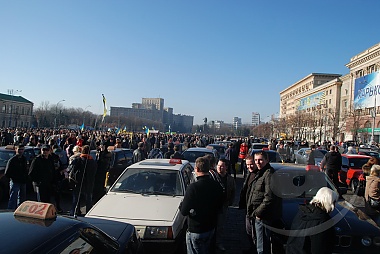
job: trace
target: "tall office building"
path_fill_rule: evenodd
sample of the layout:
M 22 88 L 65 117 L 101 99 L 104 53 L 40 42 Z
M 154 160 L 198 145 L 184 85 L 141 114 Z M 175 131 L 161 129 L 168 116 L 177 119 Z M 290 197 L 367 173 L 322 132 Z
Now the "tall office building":
M 238 117 L 234 117 L 233 120 L 233 128 L 236 129 L 240 128 L 242 124 L 241 120 L 242 119 Z
M 260 114 L 257 112 L 252 112 L 252 125 L 255 126 L 259 125 L 260 123 Z

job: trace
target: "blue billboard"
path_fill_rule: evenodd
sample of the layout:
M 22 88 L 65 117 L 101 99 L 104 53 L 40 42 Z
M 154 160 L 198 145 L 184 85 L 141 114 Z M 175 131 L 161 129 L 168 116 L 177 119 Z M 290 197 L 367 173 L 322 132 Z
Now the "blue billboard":
M 325 96 L 325 92 L 319 92 L 314 94 L 303 98 L 299 100 L 297 107 L 298 110 L 304 110 L 308 108 L 316 107 L 316 106 L 324 104 Z
M 354 98 L 354 109 L 370 108 L 375 106 L 375 97 L 376 99 L 376 104 L 380 106 L 380 75 L 378 71 L 373 73 L 369 74 L 359 78 L 355 79 Z

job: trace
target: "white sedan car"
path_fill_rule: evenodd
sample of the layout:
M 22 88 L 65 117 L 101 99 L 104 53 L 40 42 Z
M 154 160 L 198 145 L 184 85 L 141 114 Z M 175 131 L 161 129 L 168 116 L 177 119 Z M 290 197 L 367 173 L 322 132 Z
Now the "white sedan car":
M 177 159 L 147 159 L 134 164 L 125 169 L 103 198 L 98 201 L 86 215 L 86 217 L 106 219 L 130 223 L 134 225 L 146 249 L 159 246 L 160 250 L 166 249 L 166 252 L 179 253 L 186 250 L 185 239 L 185 235 L 187 227 L 187 218 L 182 215 L 179 210 L 179 206 L 183 199 L 187 187 L 191 182 L 195 181 L 195 176 L 193 172 L 193 168 L 188 161 Z

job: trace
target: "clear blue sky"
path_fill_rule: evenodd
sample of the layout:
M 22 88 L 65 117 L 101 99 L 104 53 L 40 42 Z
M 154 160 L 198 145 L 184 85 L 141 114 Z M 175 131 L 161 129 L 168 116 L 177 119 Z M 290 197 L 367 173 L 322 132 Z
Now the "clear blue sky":
M 203 118 L 231 122 L 234 116 L 241 117 L 243 123 L 251 122 L 251 112 L 259 112 L 264 120 L 268 120 L 267 116 L 279 112 L 279 92 L 310 73 L 330 73 L 345 74 L 349 71 L 345 66 L 353 56 L 380 42 L 379 29 L 380 0 L 251 0 L 243 1 L 221 0 L 199 0 L 191 1 L 179 0 L 123 1 L 119 0 L 105 1 L 88 0 L 62 1 L 10 1 L 0 0 L 0 93 L 7 93 L 8 89 L 23 90 L 18 94 L 33 102 L 37 108 L 45 101 L 53 105 L 64 98 L 63 107 L 86 107 L 94 113 L 102 113 L 102 92 L 106 97 L 108 106 L 130 107 L 133 102 L 141 102 L 141 97 L 160 97 L 165 99 L 165 106 L 174 108 L 174 114 L 194 115 L 194 124 L 201 124 Z

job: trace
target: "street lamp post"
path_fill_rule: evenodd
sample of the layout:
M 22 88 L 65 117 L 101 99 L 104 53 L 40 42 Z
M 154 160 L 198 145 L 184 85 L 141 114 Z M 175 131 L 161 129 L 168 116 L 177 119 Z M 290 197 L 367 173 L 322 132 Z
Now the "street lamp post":
M 58 101 L 56 105 L 56 109 L 55 112 L 56 110 L 55 114 L 54 125 L 54 129 L 56 129 L 57 125 L 57 119 L 58 111 L 57 113 L 58 109 L 58 106 L 60 102 L 64 102 L 65 100 L 64 99 L 59 101 Z

